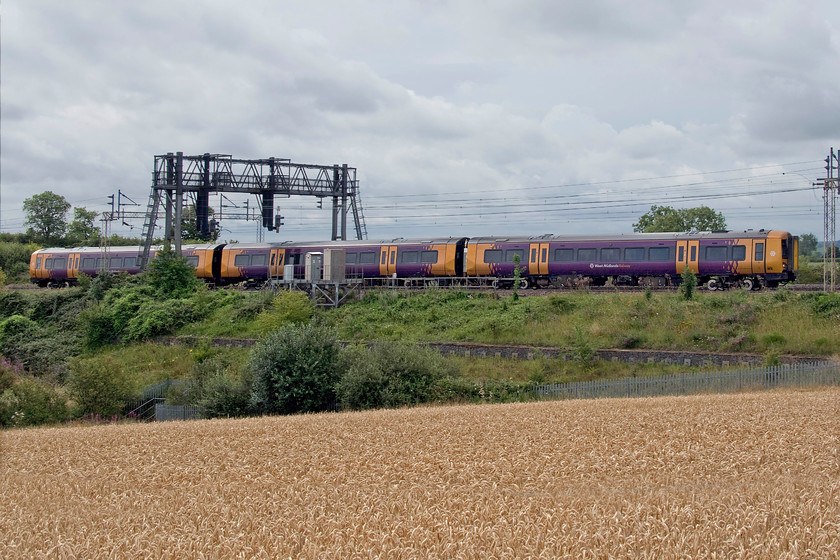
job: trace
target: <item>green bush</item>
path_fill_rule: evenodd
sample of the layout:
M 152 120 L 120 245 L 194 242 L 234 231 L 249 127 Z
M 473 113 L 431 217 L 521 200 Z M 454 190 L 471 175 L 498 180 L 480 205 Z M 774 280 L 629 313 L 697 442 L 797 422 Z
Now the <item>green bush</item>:
M 407 343 L 393 342 L 380 342 L 368 349 L 357 348 L 347 349 L 343 359 L 345 372 L 335 389 L 342 407 L 356 410 L 369 408 L 394 407 L 418 404 L 434 400 L 433 387 L 440 379 L 457 376 L 457 371 L 445 358 L 433 350 Z
M 330 409 L 335 399 L 334 387 L 338 378 L 337 370 L 339 349 L 333 330 L 315 323 L 307 325 L 291 325 L 275 331 L 255 347 L 247 363 L 246 372 L 253 376 L 252 404 L 256 412 L 289 414 L 293 413 L 322 411 Z
M 24 315 L 28 307 L 28 302 L 26 297 L 19 290 L 0 290 L 0 318 L 6 318 L 15 315 Z
M 25 375 L 17 378 L 12 385 L 0 394 L 0 424 L 4 427 L 15 427 L 30 426 L 60 422 L 66 420 L 69 416 L 66 400 L 62 393 L 50 384 Z
M 127 341 L 141 341 L 152 337 L 171 333 L 178 328 L 196 319 L 193 306 L 189 300 L 147 300 L 141 304 L 135 315 L 130 318 L 123 332 L 123 338 Z
M 144 279 L 158 297 L 168 299 L 172 298 L 176 299 L 184 297 L 195 291 L 199 287 L 199 282 L 195 274 L 195 269 L 189 265 L 186 258 L 178 255 L 172 249 L 167 249 L 157 252 L 155 258 L 151 260 L 144 275 Z
M 220 356 L 203 353 L 202 359 L 197 360 L 192 369 L 186 404 L 193 404 L 200 408 L 203 416 L 208 418 L 225 417 L 238 417 L 247 416 L 251 411 L 251 398 L 252 384 L 251 379 L 244 375 L 237 376 L 230 364 Z
M 70 361 L 70 370 L 67 381 L 68 388 L 75 403 L 75 415 L 80 416 L 88 414 L 109 417 L 119 414 L 123 409 L 126 402 L 132 399 L 134 395 L 133 385 L 128 377 L 123 371 L 120 363 L 112 358 L 107 357 L 96 360 L 83 360 L 75 359 Z
M 112 315 L 104 305 L 98 304 L 84 311 L 80 316 L 80 329 L 83 334 L 84 343 L 85 347 L 91 350 L 99 348 L 117 341 L 117 332 L 115 328 Z
M 20 315 L 14 315 L 0 322 L 0 352 L 8 358 L 22 361 L 26 357 L 23 346 L 37 336 L 40 327 L 33 321 L 27 317 Z
M 314 307 L 307 295 L 299 291 L 280 291 L 271 301 L 269 305 L 256 316 L 255 323 L 257 332 L 267 332 L 289 324 L 304 324 L 310 321 L 314 313 Z
M 695 288 L 697 287 L 697 278 L 694 272 L 686 266 L 683 271 L 681 277 L 682 280 L 679 287 L 679 294 L 686 300 L 691 300 L 693 297 Z

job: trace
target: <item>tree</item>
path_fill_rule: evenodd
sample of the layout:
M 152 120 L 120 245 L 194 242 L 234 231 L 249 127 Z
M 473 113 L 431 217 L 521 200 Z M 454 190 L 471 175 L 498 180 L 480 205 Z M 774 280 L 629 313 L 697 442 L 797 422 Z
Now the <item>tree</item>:
M 163 299 L 172 299 L 184 297 L 195 291 L 199 284 L 195 274 L 195 269 L 189 265 L 186 258 L 178 255 L 172 249 L 165 249 L 157 252 L 155 258 L 150 261 L 146 273 L 146 279 L 156 294 Z
M 706 206 L 683 209 L 675 209 L 669 206 L 652 205 L 649 212 L 645 213 L 633 226 L 634 232 L 679 232 L 725 230 L 726 222 L 723 215 Z
M 98 238 L 99 230 L 93 223 L 98 215 L 96 211 L 89 211 L 83 207 L 78 207 L 73 209 L 73 220 L 69 225 L 67 232 L 67 240 L 70 245 L 87 245 Z
M 46 245 L 55 244 L 63 237 L 67 229 L 66 215 L 71 205 L 61 196 L 50 191 L 46 191 L 24 200 L 23 209 L 26 215 L 26 223 L 29 227 L 27 232 Z
M 811 233 L 800 235 L 799 240 L 799 246 L 800 254 L 805 255 L 809 255 L 815 251 L 816 251 L 818 243 L 817 237 Z

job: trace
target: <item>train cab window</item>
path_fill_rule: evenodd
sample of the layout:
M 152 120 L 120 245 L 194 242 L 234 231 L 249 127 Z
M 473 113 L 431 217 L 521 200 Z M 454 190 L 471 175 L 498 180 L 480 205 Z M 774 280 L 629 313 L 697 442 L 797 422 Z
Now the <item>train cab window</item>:
M 754 260 L 756 261 L 764 261 L 764 243 L 755 243 Z
M 602 248 L 600 252 L 600 262 L 615 262 L 620 261 L 621 257 L 621 248 Z
M 250 262 L 250 256 L 246 254 L 240 254 L 235 256 L 234 261 L 234 266 L 239 267 L 244 267 L 249 266 Z
M 670 247 L 651 247 L 649 250 L 649 260 L 653 262 L 666 262 L 671 259 L 670 254 Z M 680 259 L 681 261 L 684 255 L 683 247 L 680 247 Z
M 375 264 L 376 260 L 376 252 L 364 252 L 359 254 L 359 264 Z
M 255 254 L 251 256 L 251 266 L 266 266 L 267 260 L 267 254 Z
M 583 249 L 578 249 L 577 254 L 577 262 L 584 262 L 595 261 L 597 254 L 597 249 L 593 248 L 587 248 Z
M 625 249 L 625 253 L 624 260 L 630 262 L 635 262 L 644 261 L 645 257 L 645 248 L 641 247 L 632 247 Z
M 347 252 L 345 258 L 346 264 L 351 265 L 355 265 L 358 261 L 359 253 L 351 252 Z
M 522 262 L 525 252 L 523 249 L 509 249 L 511 250 L 506 250 L 505 255 L 505 262 L 513 263 L 515 260 L 515 256 L 519 255 L 520 262 Z
M 554 260 L 557 262 L 574 262 L 574 249 L 560 249 L 555 249 L 554 254 Z
M 42 257 L 40 256 L 39 255 L 36 259 L 36 269 L 40 269 L 42 264 Z
M 491 264 L 498 263 L 502 263 L 503 253 L 501 250 L 492 249 L 494 250 L 486 250 L 484 253 L 484 263 Z
M 400 263 L 414 264 L 418 263 L 419 255 L 418 251 L 404 251 L 400 253 Z
M 537 261 L 537 252 L 538 252 L 536 248 L 532 248 L 534 249 L 531 249 L 531 261 L 532 263 L 536 263 Z
M 197 269 L 199 262 L 199 257 L 197 256 L 189 256 L 191 257 L 187 257 L 187 264 L 192 267 Z
M 781 258 L 783 259 L 787 259 L 789 258 L 788 249 L 788 240 L 786 239 L 782 239 L 781 244 Z
M 742 261 L 746 260 L 746 245 L 734 245 L 732 248 L 732 261 Z
M 723 246 L 709 246 L 705 248 L 704 259 L 708 261 L 727 261 L 727 247 Z
M 438 250 L 428 250 L 426 251 L 422 251 L 421 256 L 421 263 L 426 264 L 434 264 L 438 262 Z

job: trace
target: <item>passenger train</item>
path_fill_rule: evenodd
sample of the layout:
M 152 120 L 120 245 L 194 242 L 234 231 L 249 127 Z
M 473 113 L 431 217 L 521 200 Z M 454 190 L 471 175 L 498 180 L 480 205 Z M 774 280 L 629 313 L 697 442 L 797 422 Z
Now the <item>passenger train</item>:
M 346 278 L 359 278 L 370 284 L 387 282 L 392 285 L 445 284 L 512 286 L 517 257 L 520 269 L 520 288 L 581 285 L 625 285 L 662 286 L 679 284 L 685 268 L 694 272 L 701 284 L 713 290 L 736 286 L 750 290 L 776 286 L 795 280 L 798 267 L 798 238 L 784 231 L 762 229 L 738 232 L 656 233 L 613 235 L 547 235 L 536 237 L 455 237 L 431 239 L 398 239 L 378 241 L 341 241 L 184 245 L 181 252 L 195 269 L 198 277 L 216 286 L 236 284 L 261 285 L 271 279 L 282 279 L 286 265 L 293 265 L 295 278 L 304 278 L 305 255 L 331 249 L 344 249 Z M 140 273 L 141 247 L 111 247 L 106 254 L 100 247 L 43 248 L 31 254 L 30 280 L 40 286 L 75 285 L 81 275 L 96 276 L 102 271 Z

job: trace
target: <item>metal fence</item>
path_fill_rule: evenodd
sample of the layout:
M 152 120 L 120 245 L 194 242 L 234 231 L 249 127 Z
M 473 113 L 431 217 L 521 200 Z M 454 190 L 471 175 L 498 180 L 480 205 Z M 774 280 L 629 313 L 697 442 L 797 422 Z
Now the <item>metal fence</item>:
M 781 365 L 761 368 L 748 368 L 707 373 L 691 373 L 649 377 L 637 377 L 612 380 L 600 380 L 544 385 L 534 388 L 540 397 L 562 399 L 580 399 L 682 395 L 735 392 L 751 390 L 762 390 L 786 387 L 802 387 L 840 385 L 840 362 L 816 362 Z
M 200 419 L 201 415 L 198 407 L 194 406 L 175 405 L 155 404 L 155 421 L 187 420 Z

